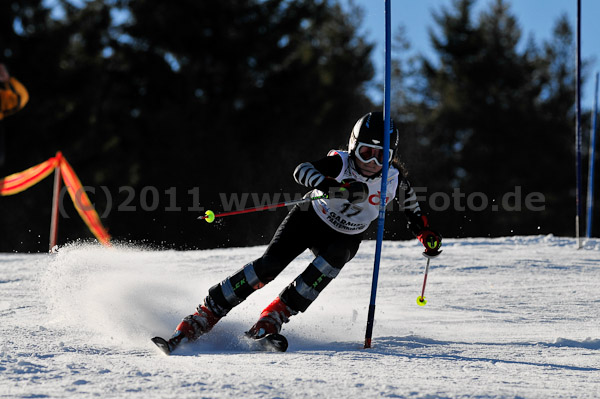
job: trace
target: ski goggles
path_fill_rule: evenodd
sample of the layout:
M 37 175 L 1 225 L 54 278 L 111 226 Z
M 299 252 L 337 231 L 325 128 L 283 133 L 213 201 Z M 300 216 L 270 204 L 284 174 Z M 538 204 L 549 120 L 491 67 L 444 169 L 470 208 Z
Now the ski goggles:
M 383 165 L 384 152 L 383 147 L 364 143 L 359 143 L 355 151 L 355 155 L 361 162 L 366 163 L 373 161 L 378 165 L 381 166 Z M 393 156 L 393 151 L 391 148 L 389 151 L 389 160 L 391 160 Z

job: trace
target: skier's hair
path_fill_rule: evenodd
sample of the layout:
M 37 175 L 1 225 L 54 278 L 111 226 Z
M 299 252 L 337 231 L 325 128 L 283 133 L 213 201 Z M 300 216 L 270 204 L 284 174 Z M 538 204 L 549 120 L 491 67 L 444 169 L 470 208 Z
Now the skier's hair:
M 392 166 L 399 170 L 400 174 L 405 178 L 408 177 L 408 170 L 404 162 L 402 162 L 398 153 L 397 152 L 392 160 Z

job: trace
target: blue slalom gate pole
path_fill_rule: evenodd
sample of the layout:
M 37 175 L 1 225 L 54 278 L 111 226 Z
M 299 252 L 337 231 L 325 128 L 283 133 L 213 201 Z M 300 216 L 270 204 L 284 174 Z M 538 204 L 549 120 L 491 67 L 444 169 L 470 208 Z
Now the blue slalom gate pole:
M 580 222 L 582 210 L 581 201 L 582 186 L 581 177 L 581 125 L 580 121 L 581 109 L 581 0 L 577 0 L 576 43 L 576 141 L 576 224 L 576 232 L 577 248 L 580 249 L 582 247 L 580 231 Z
M 586 237 L 591 239 L 592 229 L 593 210 L 594 192 L 594 181 L 595 159 L 596 135 L 598 107 L 599 73 L 596 72 L 595 79 L 595 92 L 592 125 L 590 136 L 588 179 L 587 200 L 587 214 Z
M 385 0 L 385 67 L 384 90 L 384 151 L 380 199 L 378 225 L 376 248 L 373 272 L 371 292 L 364 348 L 370 348 L 371 344 L 374 322 L 376 295 L 382 244 L 384 230 L 387 186 L 389 158 L 390 137 L 389 136 L 391 117 L 390 118 L 391 64 L 391 0 Z

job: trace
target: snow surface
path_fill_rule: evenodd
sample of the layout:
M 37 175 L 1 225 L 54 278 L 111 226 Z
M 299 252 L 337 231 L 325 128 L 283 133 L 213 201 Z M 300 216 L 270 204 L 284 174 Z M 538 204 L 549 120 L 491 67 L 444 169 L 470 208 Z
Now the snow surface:
M 263 309 L 311 261 L 308 251 L 290 265 L 277 279 L 236 308 L 207 335 L 167 358 L 148 340 L 155 335 L 169 336 L 182 317 L 192 312 L 205 295 L 208 288 L 262 253 L 264 247 L 179 252 L 150 250 L 125 246 L 108 249 L 89 244 L 73 244 L 60 249 L 58 254 L 0 254 L 0 398 L 190 398 L 231 397 L 242 398 L 385 397 L 408 398 L 588 398 L 600 396 L 600 292 L 600 239 L 588 240 L 582 250 L 576 250 L 574 239 L 545 236 L 445 240 L 443 255 L 431 262 L 424 308 L 415 303 L 421 289 L 425 264 L 418 242 L 384 242 L 372 349 L 362 349 L 371 287 L 374 242 L 364 242 L 358 254 L 305 313 L 292 318 L 283 331 L 291 343 L 287 353 L 252 352 L 241 338 Z

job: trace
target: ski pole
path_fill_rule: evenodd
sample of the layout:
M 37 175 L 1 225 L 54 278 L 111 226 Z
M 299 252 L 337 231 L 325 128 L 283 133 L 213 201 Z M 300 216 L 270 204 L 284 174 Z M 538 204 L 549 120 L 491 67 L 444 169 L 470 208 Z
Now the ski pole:
M 417 304 L 420 306 L 425 306 L 427 302 L 427 301 L 424 296 L 428 273 L 430 262 L 430 257 L 427 257 L 427 262 L 424 277 L 421 296 L 420 295 L 417 299 Z
M 271 209 L 281 208 L 284 207 L 301 204 L 308 203 L 316 200 L 328 198 L 326 194 L 320 196 L 310 197 L 297 200 L 293 200 L 269 205 L 250 208 L 234 211 L 220 213 L 216 214 L 211 210 L 207 210 L 203 216 L 198 217 L 198 219 L 205 220 L 209 223 L 211 223 L 218 217 L 223 217 L 249 213 Z

